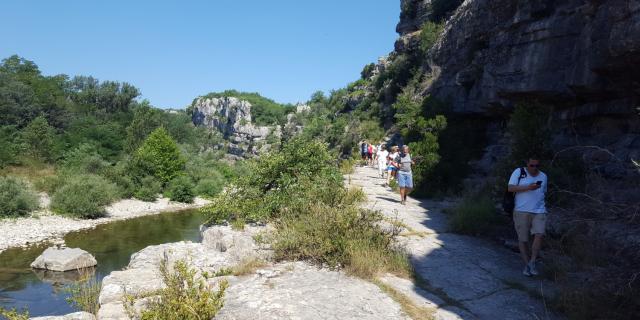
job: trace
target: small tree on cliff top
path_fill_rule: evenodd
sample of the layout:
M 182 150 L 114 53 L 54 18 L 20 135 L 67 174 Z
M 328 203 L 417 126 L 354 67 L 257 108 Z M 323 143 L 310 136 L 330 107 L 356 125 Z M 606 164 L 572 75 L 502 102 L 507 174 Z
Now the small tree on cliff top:
M 184 169 L 186 161 L 180 152 L 177 145 L 164 128 L 160 127 L 152 132 L 146 139 L 138 150 L 134 153 L 134 164 L 141 174 L 155 177 L 166 184 L 181 173 Z

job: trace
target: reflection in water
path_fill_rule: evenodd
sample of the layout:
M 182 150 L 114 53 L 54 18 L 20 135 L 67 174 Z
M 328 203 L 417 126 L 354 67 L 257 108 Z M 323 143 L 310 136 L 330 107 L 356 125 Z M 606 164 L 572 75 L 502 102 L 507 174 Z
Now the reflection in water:
M 65 285 L 90 278 L 95 276 L 96 271 L 96 267 L 92 267 L 79 270 L 61 272 L 39 269 L 34 269 L 33 271 L 36 276 L 40 281 L 48 283 L 55 285 Z
M 66 246 L 74 248 L 80 248 L 93 254 L 98 262 L 98 267 L 88 270 L 100 280 L 112 271 L 121 269 L 127 265 L 132 254 L 150 245 L 187 240 L 200 242 L 199 226 L 203 220 L 196 210 L 150 216 L 106 224 L 93 229 L 71 233 L 65 236 Z M 28 265 L 50 245 L 44 244 L 26 249 L 10 249 L 0 254 L 0 306 L 7 308 L 28 308 L 32 316 L 65 314 L 74 311 L 65 301 L 66 294 L 61 290 L 64 285 L 83 277 L 84 275 L 75 271 L 61 273 L 41 270 L 32 270 Z

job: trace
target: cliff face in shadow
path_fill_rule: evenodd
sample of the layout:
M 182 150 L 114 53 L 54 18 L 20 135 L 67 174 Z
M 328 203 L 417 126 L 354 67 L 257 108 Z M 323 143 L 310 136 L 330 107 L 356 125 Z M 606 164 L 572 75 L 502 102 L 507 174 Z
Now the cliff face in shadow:
M 430 0 L 403 0 L 400 21 L 397 27 L 400 37 L 385 64 L 391 64 L 406 56 L 423 75 L 422 81 L 414 89 L 420 97 L 431 96 L 447 103 L 454 119 L 476 119 L 486 136 L 486 143 L 483 154 L 477 159 L 467 159 L 478 165 L 472 170 L 481 176 L 490 174 L 490 168 L 509 153 L 508 138 L 505 134 L 506 123 L 517 104 L 539 104 L 550 108 L 552 115 L 549 124 L 554 126 L 552 144 L 555 152 L 569 148 L 579 151 L 587 167 L 594 168 L 606 179 L 638 181 L 637 169 L 631 161 L 640 157 L 640 36 L 640 1 L 626 0 L 597 1 L 577 0 L 550 1 L 546 0 L 468 0 L 459 5 L 443 23 L 443 29 L 434 45 L 426 52 L 420 49 L 421 26 L 441 13 L 432 11 L 444 1 Z M 622 192 L 611 195 L 617 200 L 629 202 L 636 196 L 623 186 Z

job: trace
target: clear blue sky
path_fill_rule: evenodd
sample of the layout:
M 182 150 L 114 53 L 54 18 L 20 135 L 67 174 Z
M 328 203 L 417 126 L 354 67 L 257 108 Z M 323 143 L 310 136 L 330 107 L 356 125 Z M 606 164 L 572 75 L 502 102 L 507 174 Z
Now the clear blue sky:
M 233 89 L 260 93 L 281 102 L 306 101 L 314 91 L 335 89 L 357 79 L 363 66 L 390 52 L 397 37 L 395 26 L 399 18 L 400 0 L 324 0 L 320 1 L 282 0 L 139 1 L 135 0 L 99 1 L 36 1 L 23 0 L 19 1 L 4 1 L 0 7 L 0 58 L 16 54 L 35 62 L 44 74 L 90 75 L 102 80 L 126 81 L 140 88 L 144 98 L 159 107 L 185 107 L 195 97 L 209 92 Z

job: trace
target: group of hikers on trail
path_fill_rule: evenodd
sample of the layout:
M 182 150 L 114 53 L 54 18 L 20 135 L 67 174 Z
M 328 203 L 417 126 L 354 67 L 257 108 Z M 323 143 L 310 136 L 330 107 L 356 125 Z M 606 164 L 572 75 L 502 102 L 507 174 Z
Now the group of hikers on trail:
M 413 184 L 412 167 L 415 163 L 412 159 L 409 146 L 405 145 L 400 148 L 397 146 L 393 146 L 388 150 L 386 144 L 381 143 L 377 145 L 373 145 L 364 140 L 360 145 L 362 160 L 366 162 L 368 166 L 372 167 L 377 166 L 380 178 L 385 178 L 386 173 L 386 186 L 390 186 L 391 179 L 396 179 L 399 187 L 401 202 L 403 206 L 406 202 L 407 196 L 413 188 Z
M 540 170 L 540 158 L 534 155 L 529 157 L 525 167 L 515 169 L 510 177 L 503 202 L 503 208 L 507 213 L 512 214 L 514 225 L 518 240 L 520 254 L 525 265 L 522 273 L 526 276 L 535 276 L 539 274 L 536 263 L 545 233 L 547 214 L 545 203 L 545 194 L 547 190 L 547 175 Z M 415 163 L 411 156 L 409 146 L 403 145 L 400 149 L 397 145 L 387 149 L 386 144 L 382 142 L 377 145 L 370 144 L 366 141 L 361 141 L 360 148 L 362 159 L 370 167 L 377 167 L 379 176 L 384 179 L 386 174 L 386 181 L 385 186 L 390 186 L 391 179 L 397 179 L 400 195 L 400 203 L 405 206 L 407 196 L 413 188 L 412 167 Z

